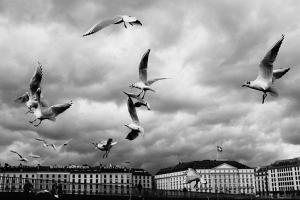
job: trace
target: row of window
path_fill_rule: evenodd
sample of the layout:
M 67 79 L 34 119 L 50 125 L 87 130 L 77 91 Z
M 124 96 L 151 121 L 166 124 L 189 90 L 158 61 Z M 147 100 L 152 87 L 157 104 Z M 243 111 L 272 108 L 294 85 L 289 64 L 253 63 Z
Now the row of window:
M 236 173 L 240 175 L 242 175 L 244 173 L 250 173 L 250 174 L 254 173 L 254 170 L 252 169 L 238 169 L 240 170 L 232 169 L 221 169 L 217 170 L 195 170 L 198 172 L 202 174 L 211 174 L 218 173 L 216 174 L 221 173 Z M 180 171 L 182 172 L 178 172 L 163 174 L 157 175 L 154 177 L 158 178 L 172 176 L 179 176 L 184 174 L 186 172 L 184 171 Z

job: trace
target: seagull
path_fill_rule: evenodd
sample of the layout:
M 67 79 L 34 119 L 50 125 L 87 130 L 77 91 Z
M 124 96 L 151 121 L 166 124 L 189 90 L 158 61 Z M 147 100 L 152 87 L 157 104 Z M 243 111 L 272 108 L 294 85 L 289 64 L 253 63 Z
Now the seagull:
M 127 105 L 129 113 L 131 117 L 132 121 L 130 124 L 125 124 L 125 126 L 132 130 L 129 132 L 126 138 L 126 139 L 130 140 L 134 140 L 140 133 L 143 134 L 144 132 L 144 130 L 142 126 L 140 126 L 139 120 L 136 111 L 136 109 L 132 100 L 129 96 L 128 98 Z
M 20 157 L 19 161 L 23 162 L 27 162 L 30 161 L 26 158 L 22 156 L 22 155 L 15 151 L 11 150 L 9 151 L 16 154 Z
M 32 121 L 28 121 L 31 123 L 35 122 L 35 121 L 39 120 L 39 123 L 34 125 L 36 127 L 38 127 L 41 123 L 43 120 L 47 119 L 53 121 L 55 121 L 57 116 L 66 110 L 71 107 L 72 103 L 72 99 L 71 101 L 67 103 L 54 105 L 50 107 L 45 108 L 41 108 L 40 99 L 40 97 L 41 91 L 39 87 L 36 93 L 37 93 L 38 106 L 34 109 L 34 113 L 35 119 Z
M 114 24 L 118 24 L 123 23 L 125 28 L 127 28 L 126 22 L 127 24 L 128 22 L 131 26 L 135 25 L 139 25 L 142 26 L 142 23 L 134 17 L 126 15 L 119 15 L 111 19 L 107 19 L 100 22 L 96 24 L 89 30 L 84 34 L 83 35 L 83 36 L 87 36 L 95 33 L 110 25 Z
M 39 138 L 35 138 L 35 140 L 43 142 L 43 145 L 46 149 L 46 147 L 51 146 L 55 151 L 57 149 L 55 145 L 56 144 L 50 143 L 49 143 L 44 139 Z
M 60 197 L 56 194 L 53 195 L 51 192 L 45 189 L 45 190 L 38 191 L 35 195 L 37 199 L 53 199 L 53 197 L 58 198 Z
M 244 85 L 243 83 L 242 87 L 246 87 L 257 90 L 263 92 L 263 96 L 262 103 L 263 104 L 268 93 L 272 96 L 277 97 L 278 93 L 273 84 L 275 80 L 280 78 L 290 70 L 290 68 L 282 68 L 273 70 L 273 64 L 277 56 L 280 47 L 284 38 L 283 34 L 282 37 L 267 53 L 261 62 L 259 66 L 259 72 L 257 78 L 253 81 L 247 81 Z
M 66 141 L 58 147 L 58 150 L 61 151 L 62 149 L 63 148 L 69 144 L 69 142 L 73 139 L 70 139 Z
M 92 143 L 95 147 L 97 149 L 102 151 L 106 151 L 105 152 L 103 156 L 104 159 L 106 157 L 107 158 L 111 148 L 115 145 L 117 144 L 117 142 L 113 142 L 113 141 L 110 137 L 108 140 L 100 141 L 102 142 L 94 143 L 92 141 Z
M 23 95 L 14 100 L 15 102 L 20 103 L 25 103 L 29 110 L 25 113 L 33 113 L 32 108 L 37 106 L 38 102 L 37 103 L 36 92 L 37 90 L 40 86 L 43 74 L 42 67 L 42 66 L 38 61 L 38 67 L 37 65 L 36 70 L 30 81 L 29 87 L 30 91 L 31 92 L 27 92 Z M 43 101 L 42 99 L 41 104 L 44 107 L 48 106 L 46 101 Z
M 198 183 L 200 182 L 202 184 L 207 184 L 207 181 L 203 179 L 199 173 L 197 173 L 195 169 L 189 168 L 188 169 L 185 173 L 185 184 L 188 184 L 194 181 L 196 181 L 195 186 L 194 184 L 194 188 L 198 189 Z
M 140 97 L 140 96 L 133 93 L 129 93 L 129 92 L 124 91 L 122 92 L 128 96 L 129 97 L 134 98 L 138 101 L 134 103 L 134 106 L 137 107 L 143 106 L 147 107 L 148 110 L 151 110 L 150 105 L 150 104 Z
M 153 92 L 155 92 L 155 90 L 154 90 L 150 87 L 154 82 L 165 79 L 169 79 L 167 78 L 158 78 L 147 80 L 147 75 L 148 59 L 150 51 L 150 49 L 149 48 L 143 56 L 140 62 L 139 67 L 139 81 L 134 83 L 129 86 L 131 88 L 137 88 L 143 91 L 137 96 L 140 96 L 142 92 L 144 92 L 142 99 L 144 99 L 144 97 L 146 93 L 147 90 L 149 90 Z
M 31 152 L 28 156 L 34 158 L 40 158 L 42 156 L 36 155 Z

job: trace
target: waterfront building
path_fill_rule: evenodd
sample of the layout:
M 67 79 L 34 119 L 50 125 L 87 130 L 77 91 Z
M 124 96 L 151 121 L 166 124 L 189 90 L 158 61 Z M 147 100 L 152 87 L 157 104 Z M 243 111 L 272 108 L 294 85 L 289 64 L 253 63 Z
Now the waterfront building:
M 188 168 L 192 168 L 202 175 L 202 177 L 206 180 L 207 184 L 199 185 L 199 192 L 214 193 L 246 194 L 255 194 L 255 170 L 245 165 L 235 161 L 208 160 L 196 161 L 181 163 L 171 167 L 160 169 L 154 177 L 157 189 L 168 190 L 182 190 L 185 188 L 190 191 L 198 191 L 193 187 L 195 183 L 185 184 L 185 173 Z
M 139 185 L 143 188 L 148 189 L 152 189 L 152 175 L 143 169 L 139 169 L 111 166 L 95 166 L 93 167 L 85 165 L 81 166 L 71 165 L 63 167 L 55 166 L 11 166 L 7 165 L 0 167 L 0 189 L 3 191 L 23 191 L 24 184 L 28 180 L 32 185 L 34 190 L 41 190 L 45 189 L 49 190 L 53 189 L 53 185 L 59 186 L 63 192 L 70 193 L 91 193 L 95 194 L 100 193 L 114 193 L 112 194 L 121 193 L 129 193 L 131 188 Z

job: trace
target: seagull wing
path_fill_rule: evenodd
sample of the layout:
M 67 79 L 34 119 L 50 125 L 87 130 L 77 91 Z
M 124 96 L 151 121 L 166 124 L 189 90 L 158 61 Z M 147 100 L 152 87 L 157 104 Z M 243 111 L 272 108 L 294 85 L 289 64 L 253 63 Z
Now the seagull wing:
M 69 143 L 72 139 L 72 138 L 66 141 L 66 142 L 61 145 L 64 146 L 65 146 L 69 144 Z
M 35 155 L 31 153 L 29 156 L 29 157 L 36 158 L 40 158 L 42 156 L 36 155 Z
M 136 109 L 133 102 L 131 98 L 129 96 L 127 104 L 129 113 L 133 122 L 137 124 L 139 124 L 139 120 L 137 114 Z
M 142 26 L 142 25 L 141 21 L 137 20 L 129 23 L 132 23 L 130 24 L 138 25 Z
M 131 130 L 131 132 L 129 132 L 126 138 L 126 139 L 131 140 L 133 140 L 138 137 L 139 133 L 137 130 Z
M 144 82 L 145 84 L 147 81 L 147 75 L 148 59 L 150 51 L 150 49 L 148 49 L 144 54 L 140 62 L 139 67 L 139 76 L 140 80 Z
M 43 74 L 42 70 L 42 66 L 38 61 L 38 65 L 34 74 L 30 81 L 30 90 L 31 94 L 35 94 L 35 93 L 40 86 L 40 85 L 42 78 Z
M 167 79 L 169 78 L 156 78 L 154 79 L 149 80 L 148 79 L 147 84 L 150 85 L 157 81 Z
M 40 141 L 44 143 L 46 143 L 46 140 L 39 138 L 35 138 L 35 140 Z
M 111 145 L 113 146 L 117 144 L 117 142 L 112 142 Z
M 195 169 L 189 168 L 188 169 L 186 175 L 186 182 L 189 183 L 193 181 L 195 181 L 195 180 L 200 178 L 200 176 L 196 171 Z
M 64 104 L 60 104 L 54 105 L 45 110 L 44 109 L 45 115 L 50 114 L 54 114 L 56 116 L 60 114 L 66 110 L 71 107 L 72 103 L 72 101 L 69 102 Z
M 28 93 L 25 93 L 25 94 L 15 99 L 14 101 L 18 103 L 24 103 L 28 101 L 29 100 L 29 96 Z
M 267 53 L 261 62 L 259 66 L 259 70 L 258 79 L 261 79 L 268 82 L 272 81 L 273 75 L 273 64 L 276 58 L 280 47 L 284 38 L 284 35 L 282 35 L 282 37 Z
M 273 81 L 277 79 L 279 79 L 284 75 L 291 69 L 289 68 L 280 68 L 278 69 L 274 69 L 273 72 Z
M 128 96 L 129 97 L 136 98 L 139 96 L 136 94 L 125 91 L 122 92 Z
M 51 144 L 51 146 L 55 151 L 57 149 L 55 145 L 56 144 Z
M 9 151 L 16 154 L 21 158 L 22 158 L 24 157 L 17 152 L 12 150 Z
M 122 20 L 123 20 L 121 16 L 117 16 L 114 18 L 110 19 L 106 19 L 96 24 L 91 28 L 84 34 L 83 35 L 83 36 L 87 36 L 97 32 L 110 25 L 115 24 L 122 22 Z

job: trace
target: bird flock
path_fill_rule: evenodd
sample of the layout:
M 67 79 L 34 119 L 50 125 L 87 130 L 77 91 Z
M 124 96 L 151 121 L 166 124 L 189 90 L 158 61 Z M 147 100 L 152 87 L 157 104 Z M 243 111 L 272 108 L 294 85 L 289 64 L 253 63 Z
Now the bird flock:
M 148 79 L 148 61 L 150 53 L 150 48 L 143 55 L 139 64 L 138 69 L 139 80 L 130 84 L 129 88 L 132 89 L 134 88 L 139 90 L 138 94 L 126 91 L 121 91 L 127 96 L 127 106 L 129 114 L 131 118 L 131 122 L 127 124 L 124 124 L 130 131 L 125 138 L 128 140 L 132 141 L 145 132 L 143 127 L 140 122 L 137 112 L 137 108 L 144 107 L 151 112 L 152 109 L 149 102 L 145 99 L 147 91 L 156 92 L 151 86 L 154 83 L 160 80 L 169 79 L 164 77 Z M 55 121 L 57 116 L 67 110 L 72 106 L 72 100 L 66 103 L 49 106 L 48 102 L 44 99 L 42 94 L 41 83 L 43 76 L 43 66 L 38 61 L 38 65 L 29 83 L 29 91 L 15 100 L 16 102 L 24 104 L 28 109 L 27 114 L 31 113 L 35 118 L 29 122 L 36 127 L 40 126 L 43 120 Z M 274 86 L 274 81 L 284 76 L 291 68 L 285 68 L 273 69 L 273 66 L 282 43 L 284 39 L 284 35 L 282 35 L 281 39 L 268 51 L 260 63 L 257 78 L 253 81 L 248 81 L 241 86 L 256 90 L 257 90 L 263 93 L 262 104 L 264 103 L 268 93 L 269 95 L 277 97 L 278 93 Z M 135 17 L 124 15 L 119 15 L 112 18 L 104 20 L 96 24 L 83 34 L 82 37 L 90 37 L 101 30 L 111 25 L 122 24 L 127 28 L 128 24 L 132 26 L 137 25 L 142 26 L 142 22 Z M 105 151 L 103 158 L 107 158 L 110 151 L 118 142 L 115 141 L 111 138 L 97 142 L 90 142 L 97 150 Z M 195 187 L 200 183 L 205 184 L 205 182 L 197 172 L 193 169 L 188 169 L 186 173 L 186 184 L 191 182 L 196 181 Z M 55 144 L 49 142 L 41 138 L 34 138 L 38 141 L 46 148 L 51 147 L 55 150 L 59 149 L 60 150 L 67 145 L 72 140 L 70 140 L 60 145 L 57 149 Z M 28 162 L 28 159 L 23 156 L 19 153 L 13 150 L 10 152 L 17 154 L 21 162 Z M 40 156 L 31 153 L 28 157 L 39 158 Z M 39 122 L 34 124 L 37 120 Z

